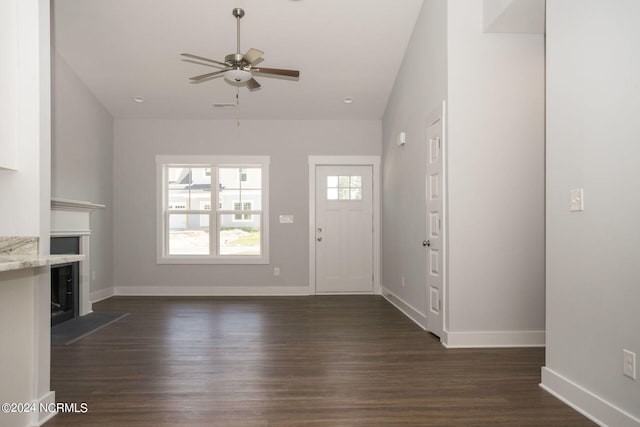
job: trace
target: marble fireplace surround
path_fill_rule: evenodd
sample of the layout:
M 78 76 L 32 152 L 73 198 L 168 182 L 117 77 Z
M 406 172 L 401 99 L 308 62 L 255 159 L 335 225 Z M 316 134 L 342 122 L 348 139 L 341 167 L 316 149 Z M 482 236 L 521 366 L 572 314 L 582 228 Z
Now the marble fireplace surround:
M 84 262 L 80 262 L 79 283 L 80 296 L 79 315 L 82 316 L 92 312 L 92 304 L 90 298 L 90 238 L 91 234 L 90 225 L 90 214 L 93 210 L 106 207 L 105 205 L 97 204 L 88 202 L 57 198 L 52 198 L 51 203 L 51 237 L 78 237 L 80 241 L 80 254 L 84 256 Z

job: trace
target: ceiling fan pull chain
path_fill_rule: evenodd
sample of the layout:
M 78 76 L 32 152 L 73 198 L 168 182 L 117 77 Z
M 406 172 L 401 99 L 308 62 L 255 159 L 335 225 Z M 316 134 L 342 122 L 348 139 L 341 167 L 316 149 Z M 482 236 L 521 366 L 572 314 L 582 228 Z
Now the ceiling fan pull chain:
M 239 100 L 239 87 L 236 87 L 236 115 L 237 125 L 239 128 L 240 124 L 240 119 Z

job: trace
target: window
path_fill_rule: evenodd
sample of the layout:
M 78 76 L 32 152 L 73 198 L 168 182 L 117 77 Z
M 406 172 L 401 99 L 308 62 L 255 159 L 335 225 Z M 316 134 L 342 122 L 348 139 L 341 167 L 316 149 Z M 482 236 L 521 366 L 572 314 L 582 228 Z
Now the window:
M 158 198 L 158 263 L 226 263 L 233 264 L 242 263 L 253 264 L 268 263 L 268 174 L 269 158 L 265 156 L 157 156 Z
M 327 200 L 362 200 L 362 176 L 327 176 Z

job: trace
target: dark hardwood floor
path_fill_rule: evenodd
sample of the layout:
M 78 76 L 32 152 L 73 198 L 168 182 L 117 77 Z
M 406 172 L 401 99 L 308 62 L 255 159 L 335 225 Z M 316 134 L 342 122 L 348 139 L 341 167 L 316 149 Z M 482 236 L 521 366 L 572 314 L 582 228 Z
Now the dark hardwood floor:
M 69 346 L 52 347 L 52 386 L 58 402 L 87 402 L 89 411 L 85 414 L 69 413 L 56 415 L 46 426 L 393 426 L 590 426 L 594 424 L 538 387 L 545 351 L 540 348 L 500 349 L 445 349 L 435 337 L 421 330 L 380 296 L 318 296 L 314 297 L 216 298 L 114 297 L 93 305 L 96 312 L 127 312 L 131 315 Z

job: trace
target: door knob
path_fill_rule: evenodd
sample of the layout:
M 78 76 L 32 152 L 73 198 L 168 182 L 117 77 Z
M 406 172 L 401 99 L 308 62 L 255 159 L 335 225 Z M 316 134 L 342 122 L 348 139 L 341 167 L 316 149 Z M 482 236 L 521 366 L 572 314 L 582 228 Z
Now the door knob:
M 322 237 L 318 237 L 317 240 L 319 242 L 323 241 L 322 240 Z
M 431 245 L 431 244 L 430 240 L 427 240 L 423 241 L 423 246 L 426 247 L 430 247 Z

